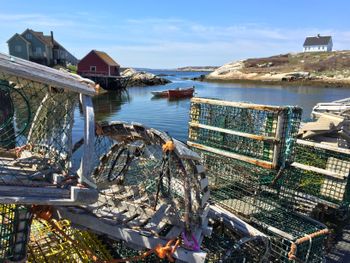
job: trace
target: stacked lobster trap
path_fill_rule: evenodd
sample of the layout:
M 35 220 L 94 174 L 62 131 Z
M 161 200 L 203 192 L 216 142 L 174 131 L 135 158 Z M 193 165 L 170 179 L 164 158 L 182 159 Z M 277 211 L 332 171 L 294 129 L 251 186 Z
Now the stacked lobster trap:
M 282 107 L 230 102 L 211 99 L 192 98 L 188 144 L 202 156 L 208 174 L 212 200 L 226 209 L 230 210 L 254 225 L 271 238 L 271 255 L 273 259 L 279 261 L 298 260 L 310 262 L 320 262 L 323 244 L 328 232 L 326 226 L 294 211 L 280 195 L 281 177 L 293 158 L 293 150 L 301 116 L 301 109 L 297 107 Z
M 91 171 L 89 163 L 89 142 L 94 135 L 94 119 L 91 96 L 95 94 L 94 88 L 68 73 L 48 68 L 22 59 L 0 54 L 0 198 L 1 209 L 0 214 L 0 260 L 7 261 L 19 261 L 26 258 L 27 246 L 32 218 L 32 205 L 71 205 L 91 203 L 97 200 L 97 190 L 89 178 Z M 85 125 L 83 146 L 84 150 L 76 165 L 79 169 L 74 170 L 72 161 L 73 145 L 72 130 L 74 126 L 74 113 L 80 100 L 82 107 Z
M 350 203 L 349 188 L 350 158 L 350 150 L 319 143 L 298 139 L 295 146 L 295 158 L 290 168 L 286 170 L 278 183 L 280 194 L 294 209 L 302 213 L 312 215 L 316 217 L 322 217 L 322 213 L 332 213 L 338 217 L 337 219 L 341 220 L 348 216 L 348 207 Z
M 88 178 L 90 172 L 89 163 L 89 141 L 94 135 L 94 119 L 91 98 L 95 93 L 94 89 L 88 85 L 80 82 L 75 78 L 67 73 L 59 71 L 24 60 L 0 54 L 0 94 L 1 100 L 0 109 L 1 113 L 0 126 L 0 203 L 6 203 L 68 205 L 95 201 L 97 197 L 97 193 Z M 74 113 L 80 99 L 85 120 L 85 143 L 83 143 L 85 150 L 79 162 L 80 170 L 72 170 L 72 163 L 73 145 L 72 132 L 74 124 Z M 77 187 L 79 183 L 87 187 Z

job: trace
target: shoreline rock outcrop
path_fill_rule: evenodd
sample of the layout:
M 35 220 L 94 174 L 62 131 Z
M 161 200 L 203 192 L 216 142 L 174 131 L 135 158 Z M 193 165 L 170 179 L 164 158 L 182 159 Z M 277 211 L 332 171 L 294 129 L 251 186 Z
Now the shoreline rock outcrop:
M 126 68 L 121 74 L 121 76 L 127 79 L 126 81 L 127 83 L 127 87 L 134 86 L 145 86 L 164 85 L 170 83 L 171 81 L 167 79 L 154 75 L 154 74 L 142 71 L 137 71 L 131 68 Z
M 256 82 L 265 82 L 278 84 L 288 82 L 299 84 L 300 83 L 310 85 L 314 84 L 328 86 L 350 86 L 350 51 L 337 51 L 333 52 L 328 52 L 287 54 L 263 58 L 241 60 L 228 63 L 222 66 L 199 80 L 209 81 Z

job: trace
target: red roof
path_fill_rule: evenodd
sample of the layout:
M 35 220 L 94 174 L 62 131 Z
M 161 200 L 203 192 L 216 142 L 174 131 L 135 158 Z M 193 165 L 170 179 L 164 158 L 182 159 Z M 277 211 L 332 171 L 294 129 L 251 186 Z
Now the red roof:
M 108 54 L 102 51 L 93 50 L 93 52 L 97 54 L 102 60 L 110 66 L 120 66 L 117 62 L 112 59 Z

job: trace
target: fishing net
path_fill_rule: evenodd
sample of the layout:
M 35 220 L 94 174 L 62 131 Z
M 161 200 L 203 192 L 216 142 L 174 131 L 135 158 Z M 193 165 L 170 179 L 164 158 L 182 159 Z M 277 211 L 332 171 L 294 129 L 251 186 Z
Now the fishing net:
M 31 223 L 32 217 L 31 213 L 27 208 L 23 206 L 13 205 L 1 205 L 0 208 L 0 262 L 17 261 L 24 260 L 26 257 L 27 249 L 27 245 L 29 237 L 29 231 Z
M 44 194 L 49 195 L 49 198 L 66 199 L 70 197 L 70 186 L 76 185 L 78 180 L 77 171 L 72 169 L 72 132 L 74 121 L 74 114 L 77 108 L 79 100 L 79 93 L 52 87 L 48 85 L 7 74 L 0 70 L 0 97 L 1 101 L 0 108 L 1 115 L 0 120 L 0 196 L 11 196 L 14 192 L 18 192 L 17 198 L 23 195 L 23 198 L 18 198 L 16 202 L 33 203 L 41 198 L 44 203 Z M 14 187 L 31 187 L 27 190 L 20 190 Z M 46 190 L 38 190 L 39 187 Z M 57 189 L 52 191 L 49 189 Z
M 56 227 L 46 221 L 40 220 L 34 220 L 31 229 L 30 241 L 28 247 L 28 262 L 44 263 L 53 262 L 96 262 L 96 260 L 104 261 L 107 260 L 111 260 L 112 258 L 107 248 L 97 236 L 87 231 L 84 231 L 73 228 L 68 220 L 64 220 L 56 222 L 55 221 Z
M 141 242 L 136 236 L 141 234 L 150 238 L 160 237 L 164 240 L 169 240 L 180 237 L 184 240 L 182 246 L 195 251 L 199 250 L 199 242 L 207 225 L 206 212 L 208 205 L 209 193 L 207 181 L 203 167 L 199 164 L 200 157 L 189 149 L 182 143 L 171 138 L 166 134 L 136 123 L 131 124 L 120 122 L 113 122 L 109 123 L 97 123 L 95 149 L 93 154 L 97 156 L 93 158 L 95 169 L 92 176 L 96 183 L 99 190 L 99 199 L 95 204 L 89 205 L 83 209 L 67 212 L 68 218 L 73 215 L 68 213 L 77 213 L 76 219 L 71 218 L 73 223 L 77 223 L 80 218 L 79 224 L 83 225 L 87 222 L 81 218 L 83 214 L 98 219 L 100 223 L 92 224 L 86 227 L 98 232 L 99 226 L 103 225 L 107 228 L 117 227 L 123 234 L 105 233 L 116 239 L 120 239 L 132 244 L 147 248 L 153 248 L 150 244 Z M 153 244 L 160 243 L 156 239 Z
M 251 222 L 264 233 L 271 237 L 272 245 L 271 253 L 274 260 L 287 262 L 292 254 L 288 255 L 293 249 L 295 242 L 297 249 L 293 253 L 297 260 L 308 261 L 320 260 L 320 255 L 327 232 L 325 226 L 318 222 L 293 212 L 288 204 L 280 195 L 275 183 L 279 181 L 282 171 L 293 160 L 293 147 L 295 143 L 295 138 L 300 121 L 301 109 L 293 107 L 278 108 L 277 113 L 272 113 L 277 109 L 269 106 L 244 104 L 197 99 L 192 100 L 191 113 L 191 123 L 198 122 L 190 127 L 189 136 L 189 143 L 201 156 L 207 172 L 212 200 L 231 211 Z M 317 233 L 315 237 L 299 243 L 296 241 L 305 236 L 313 235 Z M 212 133 L 212 138 L 209 133 L 198 130 L 196 126 Z M 231 137 L 235 135 L 235 140 L 226 139 Z M 221 131 L 221 136 L 217 133 L 217 131 Z M 276 140 L 268 137 L 278 138 Z M 268 123 L 276 123 L 272 125 Z

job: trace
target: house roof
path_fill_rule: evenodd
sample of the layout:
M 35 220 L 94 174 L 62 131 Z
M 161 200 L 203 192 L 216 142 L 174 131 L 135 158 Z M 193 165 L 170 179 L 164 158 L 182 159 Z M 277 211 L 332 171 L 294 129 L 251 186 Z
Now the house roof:
M 17 33 L 13 35 L 7 42 L 8 44 L 13 38 L 17 38 L 17 37 L 24 41 L 25 43 L 30 45 L 31 43 L 28 41 L 23 37 Z
M 307 46 L 322 45 L 328 45 L 332 38 L 331 36 L 322 36 L 318 35 L 314 37 L 308 37 L 306 38 L 304 43 L 303 46 Z
M 110 66 L 120 66 L 116 61 L 111 58 L 108 54 L 102 51 L 93 50 L 93 52 L 99 56 L 102 60 Z

